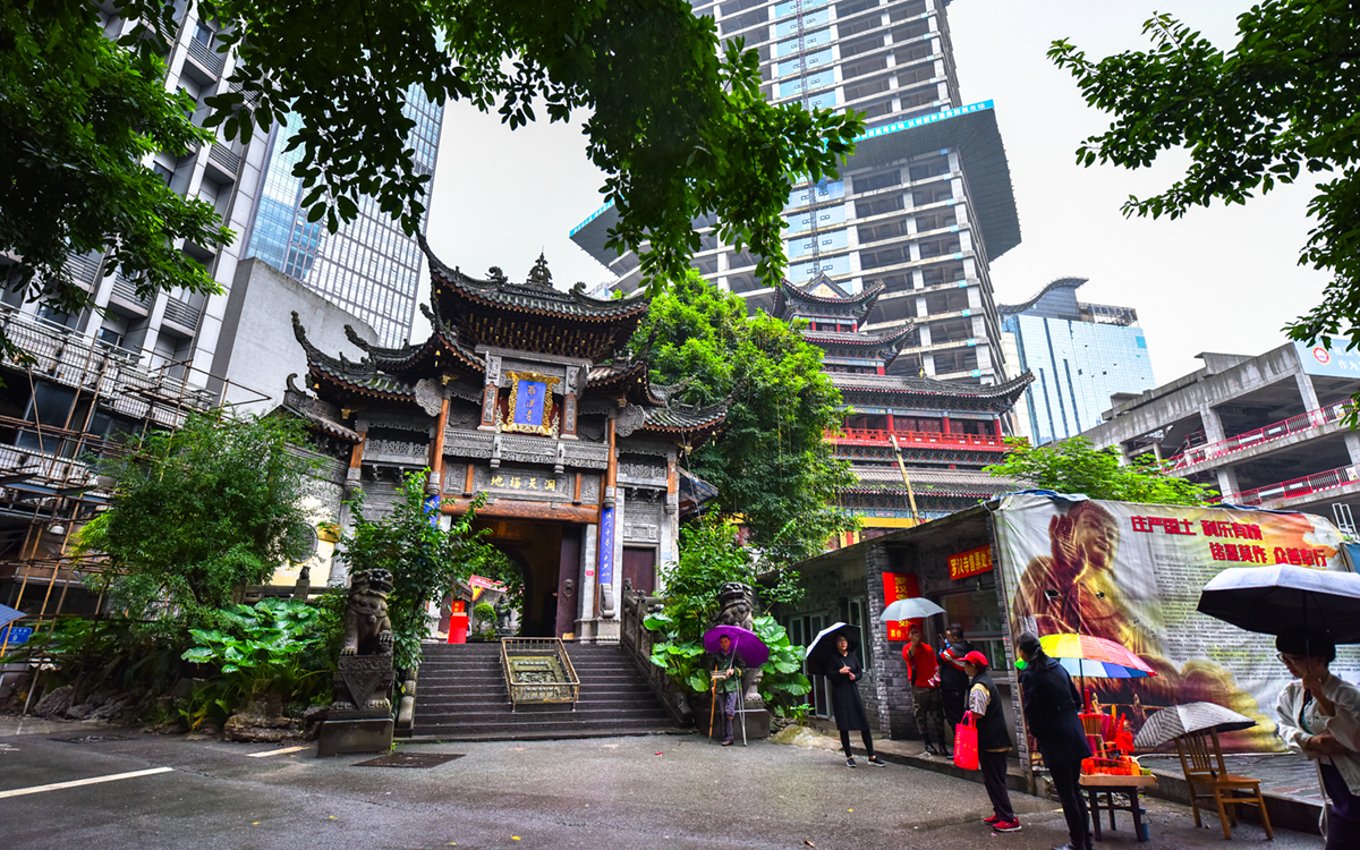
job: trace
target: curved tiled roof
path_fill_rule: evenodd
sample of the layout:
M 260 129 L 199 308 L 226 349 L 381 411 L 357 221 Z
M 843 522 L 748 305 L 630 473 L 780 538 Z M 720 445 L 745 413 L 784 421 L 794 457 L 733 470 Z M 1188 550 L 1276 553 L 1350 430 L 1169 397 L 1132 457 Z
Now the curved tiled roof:
M 835 385 L 843 391 L 926 396 L 943 398 L 994 399 L 1007 400 L 1012 404 L 1034 379 L 1033 374 L 1028 371 L 1004 383 L 992 385 L 976 385 L 937 380 L 932 378 L 888 375 L 883 376 L 852 373 L 828 373 Z
M 819 278 L 805 287 L 799 287 L 786 280 L 782 281 L 775 291 L 774 315 L 784 317 L 788 310 L 790 302 L 800 301 L 817 304 L 855 308 L 861 321 L 871 311 L 878 297 L 885 290 L 885 285 L 880 283 L 865 288 L 859 293 L 842 297 L 813 294 L 810 290 L 821 283 L 823 279 Z
M 379 373 L 371 362 L 355 363 L 342 356 L 337 358 L 322 352 L 308 339 L 298 314 L 295 310 L 292 314 L 292 321 L 295 337 L 304 350 L 309 365 L 309 375 L 314 380 L 323 379 L 341 389 L 357 395 L 396 401 L 414 401 L 414 389 L 412 384 Z
M 666 405 L 666 394 L 651 384 L 648 365 L 644 360 L 615 364 L 593 365 L 587 374 L 587 390 L 602 390 L 619 389 L 624 390 L 629 400 L 635 403 L 652 406 Z
M 862 332 L 827 331 L 803 329 L 800 334 L 809 342 L 820 345 L 840 345 L 864 347 L 878 347 L 896 344 L 918 329 L 914 322 L 887 331 Z
M 466 275 L 457 267 L 450 268 L 436 257 L 422 236 L 420 243 L 430 263 L 432 276 L 445 285 L 436 297 L 444 292 L 484 307 L 560 319 L 599 323 L 637 321 L 646 313 L 649 305 L 646 300 L 636 298 L 614 299 L 595 299 L 576 289 L 565 291 L 555 289 L 550 282 L 550 276 L 521 284 L 498 280 L 482 280 Z
M 728 403 L 723 402 L 707 407 L 693 407 L 676 403 L 647 410 L 642 429 L 647 432 L 682 435 L 691 440 L 703 441 L 720 431 L 725 423 Z

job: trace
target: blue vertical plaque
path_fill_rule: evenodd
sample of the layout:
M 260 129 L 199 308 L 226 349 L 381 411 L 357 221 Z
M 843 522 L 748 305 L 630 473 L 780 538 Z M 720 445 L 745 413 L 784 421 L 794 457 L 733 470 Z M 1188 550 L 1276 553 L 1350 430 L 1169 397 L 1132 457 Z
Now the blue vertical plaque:
M 600 586 L 612 584 L 614 561 L 614 525 L 615 509 L 611 507 L 604 507 L 601 512 L 599 531 L 598 582 Z

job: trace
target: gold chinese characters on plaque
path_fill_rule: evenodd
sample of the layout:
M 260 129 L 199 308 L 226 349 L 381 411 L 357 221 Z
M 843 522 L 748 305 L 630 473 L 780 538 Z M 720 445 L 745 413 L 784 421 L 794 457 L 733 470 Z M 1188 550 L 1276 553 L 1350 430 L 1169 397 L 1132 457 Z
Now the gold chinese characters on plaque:
M 553 390 L 561 378 L 534 372 L 520 372 L 508 371 L 506 375 L 511 385 L 506 412 L 502 425 L 503 431 L 551 436 L 555 430 Z

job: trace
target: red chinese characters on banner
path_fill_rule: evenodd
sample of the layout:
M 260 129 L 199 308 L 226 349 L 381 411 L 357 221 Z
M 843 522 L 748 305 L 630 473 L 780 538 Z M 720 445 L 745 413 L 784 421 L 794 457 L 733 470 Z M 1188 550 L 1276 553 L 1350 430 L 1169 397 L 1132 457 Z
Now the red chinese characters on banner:
M 948 566 L 951 579 L 959 580 L 988 572 L 994 569 L 990 544 L 960 553 L 948 556 Z
M 1259 524 L 1203 519 L 1199 521 L 1200 532 L 1196 533 L 1192 519 L 1144 516 L 1130 516 L 1131 531 L 1148 534 L 1159 533 L 1187 536 L 1201 536 L 1221 539 L 1208 544 L 1209 555 L 1212 561 L 1251 564 L 1286 564 L 1326 568 L 1331 554 L 1325 549 L 1294 546 L 1266 546 L 1253 544 L 1219 542 L 1224 539 L 1260 541 L 1265 542 L 1265 536 Z
M 918 579 L 915 574 L 883 573 L 883 578 L 885 607 L 898 600 L 920 596 Z M 909 621 L 890 621 L 886 623 L 888 641 L 907 641 L 907 629 Z

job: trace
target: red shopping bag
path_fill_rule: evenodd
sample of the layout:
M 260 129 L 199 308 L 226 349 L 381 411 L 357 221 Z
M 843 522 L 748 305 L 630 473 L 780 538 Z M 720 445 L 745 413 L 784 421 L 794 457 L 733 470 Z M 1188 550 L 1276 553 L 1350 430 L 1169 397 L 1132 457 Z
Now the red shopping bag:
M 953 760 L 956 766 L 965 770 L 980 770 L 978 733 L 974 716 L 971 712 L 965 712 L 964 721 L 956 725 Z

